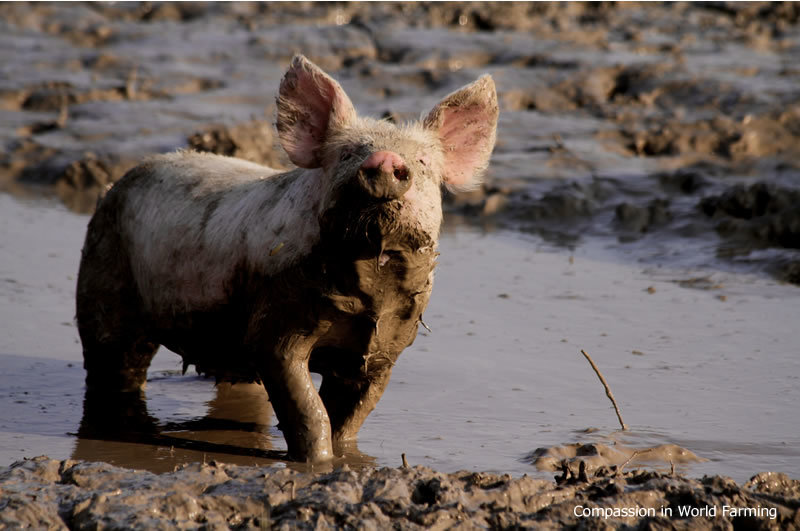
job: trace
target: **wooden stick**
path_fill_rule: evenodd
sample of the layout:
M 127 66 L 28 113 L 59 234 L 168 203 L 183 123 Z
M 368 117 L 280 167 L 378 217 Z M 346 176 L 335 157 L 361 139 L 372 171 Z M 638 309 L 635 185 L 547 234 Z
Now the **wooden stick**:
M 622 473 L 622 469 L 636 457 L 636 456 L 649 451 L 653 449 L 646 449 L 644 450 L 636 450 L 618 467 L 616 472 L 615 477 Z
M 604 377 L 590 356 L 585 350 L 581 349 L 581 352 L 588 361 L 599 378 L 605 389 L 606 394 L 612 403 L 620 424 L 623 431 L 627 431 L 628 429 L 622 418 L 619 408 L 611 390 Z
M 284 483 L 281 487 L 281 491 L 285 491 L 284 490 L 287 485 L 291 485 L 291 498 L 292 502 L 295 498 L 296 494 L 296 484 L 294 480 L 288 480 L 288 481 Z

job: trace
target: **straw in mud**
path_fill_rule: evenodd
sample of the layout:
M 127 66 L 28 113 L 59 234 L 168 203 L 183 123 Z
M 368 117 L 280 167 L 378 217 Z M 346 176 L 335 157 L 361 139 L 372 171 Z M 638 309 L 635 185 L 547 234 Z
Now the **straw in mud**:
M 612 403 L 622 429 L 624 432 L 629 429 L 622 419 L 620 411 L 612 392 L 604 377 L 590 356 L 585 350 L 581 349 L 581 352 L 588 361 L 599 378 L 605 389 L 606 394 Z

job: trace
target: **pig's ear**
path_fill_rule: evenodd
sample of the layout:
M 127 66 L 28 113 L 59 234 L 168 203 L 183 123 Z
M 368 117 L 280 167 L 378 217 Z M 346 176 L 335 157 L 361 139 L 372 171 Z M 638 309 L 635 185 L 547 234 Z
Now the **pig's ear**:
M 277 101 L 277 128 L 282 146 L 294 164 L 304 168 L 315 168 L 321 165 L 319 152 L 330 128 L 347 124 L 356 118 L 356 112 L 350 100 L 338 83 L 301 55 L 296 55 L 293 60 L 280 85 L 279 94 Z
M 468 189 L 480 183 L 480 175 L 486 168 L 495 143 L 497 121 L 499 112 L 495 87 L 491 76 L 485 75 L 474 82 L 451 94 L 434 107 L 424 120 L 424 126 L 438 134 L 444 151 L 443 181 L 451 190 Z

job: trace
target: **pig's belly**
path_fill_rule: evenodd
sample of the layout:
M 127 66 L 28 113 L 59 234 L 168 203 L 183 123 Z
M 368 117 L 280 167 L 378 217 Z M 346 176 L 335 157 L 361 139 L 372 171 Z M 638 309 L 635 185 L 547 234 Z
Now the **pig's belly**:
M 183 358 L 184 370 L 190 365 L 194 365 L 198 373 L 222 380 L 236 382 L 250 382 L 259 381 L 257 370 L 257 360 L 252 350 L 245 345 L 247 318 L 227 308 L 212 311 L 187 313 L 183 315 L 174 315 L 167 323 L 162 319 L 154 334 L 157 342 Z
M 175 316 L 169 326 L 158 330 L 155 335 L 158 343 L 181 356 L 185 367 L 194 365 L 198 373 L 224 381 L 239 382 L 260 382 L 259 368 L 264 366 L 265 357 L 276 355 L 272 348 L 284 336 L 300 333 L 307 334 L 314 340 L 309 357 L 309 371 L 346 380 L 364 380 L 380 374 L 395 363 L 398 356 L 415 338 L 418 324 L 417 320 L 403 320 L 387 319 L 384 326 L 375 326 L 375 320 L 364 315 L 341 316 L 315 330 L 290 327 L 267 334 L 248 333 L 248 317 L 234 312 L 220 310 Z M 247 337 L 259 337 L 262 344 L 248 344 Z

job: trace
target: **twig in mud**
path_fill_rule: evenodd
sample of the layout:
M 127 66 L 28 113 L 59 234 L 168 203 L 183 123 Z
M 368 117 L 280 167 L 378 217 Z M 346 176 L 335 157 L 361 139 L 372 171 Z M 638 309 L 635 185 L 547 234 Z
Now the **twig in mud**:
M 670 472 L 670 476 L 674 476 L 675 474 L 675 465 L 673 461 L 671 460 L 669 460 L 671 469 Z
M 296 485 L 294 480 L 288 480 L 288 481 L 284 483 L 281 487 L 281 489 L 282 493 L 287 485 L 291 485 L 291 500 L 294 501 L 296 492 Z
M 406 458 L 406 454 L 404 453 L 401 454 L 402 464 L 402 468 L 410 468 Z
M 604 386 L 606 394 L 612 403 L 620 424 L 623 431 L 627 431 L 628 429 L 621 416 L 619 408 L 608 384 L 600 371 L 590 356 L 585 350 L 581 349 L 581 352 L 590 364 Z
M 645 450 L 636 450 L 631 454 L 627 460 L 620 465 L 617 469 L 615 476 L 617 476 L 621 473 L 623 468 L 635 457 L 640 454 L 645 453 L 651 450 L 652 449 L 647 449 Z

